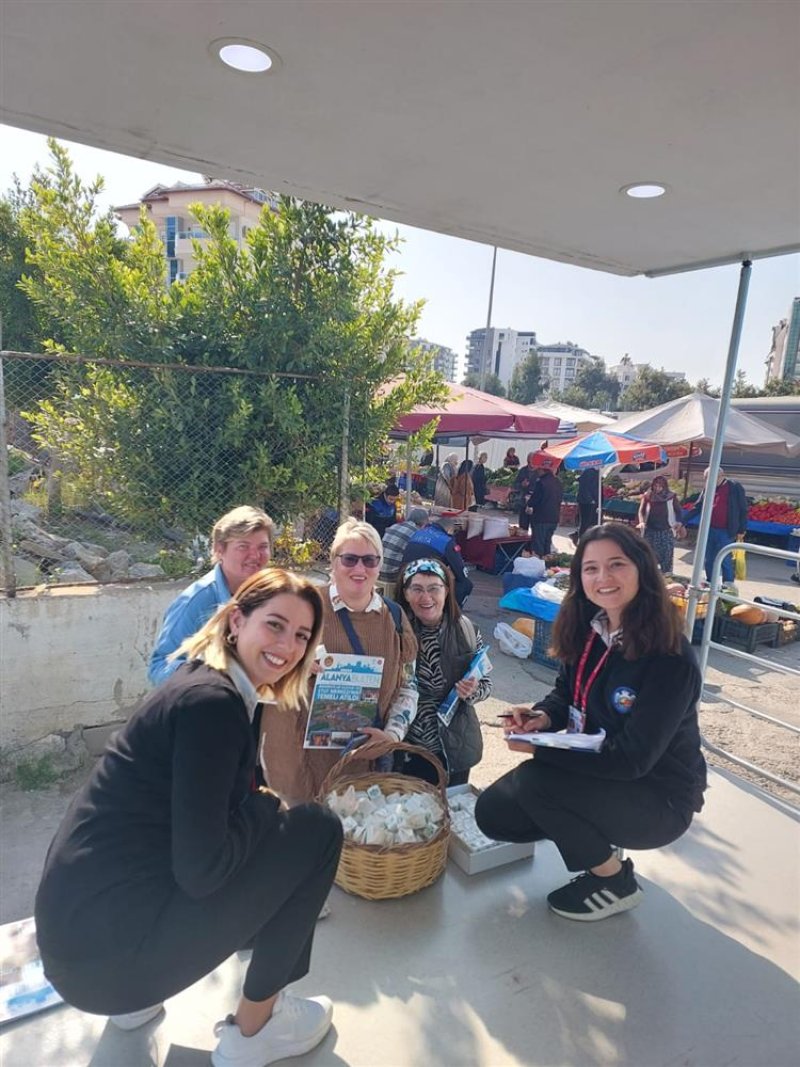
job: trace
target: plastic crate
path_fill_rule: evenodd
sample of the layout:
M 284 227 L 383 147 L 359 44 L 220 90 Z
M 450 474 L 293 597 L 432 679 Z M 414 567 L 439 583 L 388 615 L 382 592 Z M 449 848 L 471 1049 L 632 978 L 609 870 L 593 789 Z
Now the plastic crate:
M 572 525 L 578 522 L 578 507 L 577 503 L 564 502 L 560 506 L 559 525 Z
M 552 641 L 553 622 L 541 619 L 535 618 L 534 638 L 531 656 L 534 660 L 555 670 L 560 669 L 560 662 L 556 659 L 549 656 L 548 651 Z
M 752 653 L 758 644 L 766 644 L 777 648 L 779 644 L 779 625 L 776 621 L 751 625 L 726 617 L 721 617 L 719 625 L 719 639 L 720 643 L 742 644 L 747 652 Z

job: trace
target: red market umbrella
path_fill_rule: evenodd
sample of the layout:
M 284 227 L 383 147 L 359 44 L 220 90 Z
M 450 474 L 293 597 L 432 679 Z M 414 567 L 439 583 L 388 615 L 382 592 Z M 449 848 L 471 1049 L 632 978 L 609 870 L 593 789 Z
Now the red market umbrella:
M 404 435 L 415 432 L 433 419 L 438 419 L 437 434 L 464 435 L 482 434 L 489 435 L 494 431 L 509 431 L 532 435 L 558 433 L 559 417 L 465 386 L 450 384 L 448 388 L 449 396 L 441 405 L 418 405 L 396 423 L 392 433 Z
M 664 462 L 666 457 L 663 447 L 658 444 L 641 440 L 630 435 L 597 430 L 554 445 L 535 453 L 533 465 L 555 469 L 562 464 L 569 470 L 598 469 L 598 522 L 602 522 L 602 467 L 610 465 L 640 464 L 646 462 Z

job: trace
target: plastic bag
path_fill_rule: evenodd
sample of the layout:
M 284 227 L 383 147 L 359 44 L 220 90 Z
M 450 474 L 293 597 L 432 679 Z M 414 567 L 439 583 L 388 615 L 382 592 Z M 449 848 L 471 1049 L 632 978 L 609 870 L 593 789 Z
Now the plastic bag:
M 515 630 L 508 624 L 504 622 L 497 622 L 494 631 L 494 637 L 503 653 L 520 658 L 527 658 L 532 654 L 533 643 L 531 638 Z
M 545 565 L 543 560 L 537 557 L 517 557 L 513 563 L 513 574 L 536 578 L 540 578 L 544 576 L 546 570 Z
M 559 604 L 563 601 L 567 591 L 559 588 L 549 581 L 539 582 L 532 588 L 532 596 L 554 603 Z
M 742 549 L 737 549 L 732 552 L 735 580 L 740 581 L 746 579 L 747 575 L 745 551 Z

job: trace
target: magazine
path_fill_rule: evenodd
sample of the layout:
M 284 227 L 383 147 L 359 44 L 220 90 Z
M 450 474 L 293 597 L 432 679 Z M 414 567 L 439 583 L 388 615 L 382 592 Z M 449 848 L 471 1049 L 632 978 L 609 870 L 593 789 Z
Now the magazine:
M 37 945 L 34 918 L 30 918 L 0 926 L 0 1024 L 31 1014 L 62 1003 L 62 999 L 45 977 Z
M 475 678 L 480 679 L 488 675 L 493 668 L 488 656 L 488 648 L 484 646 L 477 651 L 473 657 L 464 678 Z M 437 710 L 437 715 L 443 726 L 449 726 L 457 708 L 459 697 L 454 686 Z
M 362 655 L 325 653 L 321 661 L 324 670 L 316 677 L 304 742 L 304 748 L 345 749 L 363 728 L 374 726 L 378 709 L 378 699 L 384 664 L 384 658 Z
M 505 739 L 525 742 L 535 746 L 548 747 L 598 753 L 601 749 L 606 736 L 606 731 L 602 729 L 598 732 L 590 734 L 581 733 L 551 732 L 511 733 Z

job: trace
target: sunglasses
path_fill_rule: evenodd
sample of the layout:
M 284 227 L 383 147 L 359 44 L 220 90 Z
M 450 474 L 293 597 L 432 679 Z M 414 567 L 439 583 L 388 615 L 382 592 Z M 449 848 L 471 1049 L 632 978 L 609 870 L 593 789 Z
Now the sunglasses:
M 336 556 L 345 568 L 354 568 L 360 561 L 368 569 L 375 569 L 380 565 L 381 557 L 373 554 L 360 555 L 349 553 L 341 553 Z

